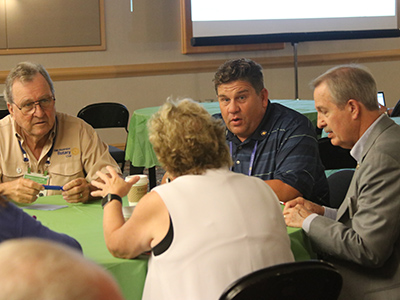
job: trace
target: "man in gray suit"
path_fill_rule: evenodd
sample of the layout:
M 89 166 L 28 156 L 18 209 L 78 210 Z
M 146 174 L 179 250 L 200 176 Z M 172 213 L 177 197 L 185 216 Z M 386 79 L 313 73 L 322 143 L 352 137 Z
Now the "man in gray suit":
M 352 156 L 357 160 L 358 164 L 344 201 L 338 210 L 320 206 L 300 198 L 287 202 L 284 211 L 287 226 L 302 227 L 308 236 L 315 251 L 324 259 L 333 263 L 342 275 L 344 280 L 340 299 L 399 299 L 400 295 L 400 132 L 400 126 L 396 125 L 387 115 L 380 113 L 376 97 L 377 93 L 376 84 L 371 74 L 359 66 L 349 65 L 334 68 L 321 75 L 313 81 L 315 105 L 318 112 L 318 126 L 327 132 L 332 144 L 351 149 Z

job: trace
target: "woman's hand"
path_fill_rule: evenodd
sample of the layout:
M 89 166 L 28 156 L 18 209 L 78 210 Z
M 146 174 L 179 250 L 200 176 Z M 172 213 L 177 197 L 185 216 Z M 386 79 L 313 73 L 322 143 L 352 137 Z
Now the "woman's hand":
M 115 194 L 123 197 L 127 195 L 132 185 L 136 183 L 140 178 L 139 176 L 135 176 L 126 181 L 122 178 L 119 175 L 111 166 L 107 166 L 107 170 L 109 171 L 109 174 L 106 174 L 99 171 L 96 173 L 103 182 L 94 180 L 90 183 L 99 190 L 90 192 L 93 197 L 104 197 L 108 194 Z

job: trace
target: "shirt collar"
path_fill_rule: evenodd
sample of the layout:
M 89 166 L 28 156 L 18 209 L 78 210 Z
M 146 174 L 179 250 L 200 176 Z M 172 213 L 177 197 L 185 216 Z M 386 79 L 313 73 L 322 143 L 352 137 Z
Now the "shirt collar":
M 372 131 L 376 126 L 379 121 L 384 117 L 384 114 L 383 114 L 373 122 L 356 143 L 353 147 L 350 152 L 351 156 L 359 163 L 361 161 L 362 157 L 361 158 L 364 148 L 364 147 Z

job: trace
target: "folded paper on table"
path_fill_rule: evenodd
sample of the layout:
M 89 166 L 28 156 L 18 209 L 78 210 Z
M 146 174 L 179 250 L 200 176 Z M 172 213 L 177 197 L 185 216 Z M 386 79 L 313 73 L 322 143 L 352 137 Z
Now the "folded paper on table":
M 31 204 L 33 205 L 22 207 L 25 209 L 40 210 L 44 210 L 51 211 L 59 209 L 69 207 L 66 205 L 60 205 L 42 204 Z

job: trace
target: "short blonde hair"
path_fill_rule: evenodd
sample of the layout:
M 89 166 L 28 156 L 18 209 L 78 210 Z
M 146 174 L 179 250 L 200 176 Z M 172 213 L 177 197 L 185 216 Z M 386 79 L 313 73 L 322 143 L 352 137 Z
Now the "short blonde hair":
M 190 99 L 176 100 L 167 99 L 167 101 L 160 109 L 149 121 L 149 138 L 158 159 L 165 170 L 175 177 L 188 174 L 202 174 L 208 169 L 214 169 L 224 167 L 228 167 L 232 165 L 230 154 L 226 143 L 225 132 L 225 127 L 220 120 L 215 119 L 208 113 L 204 107 Z

